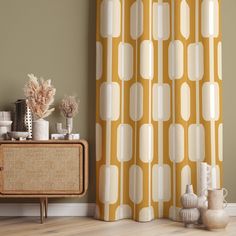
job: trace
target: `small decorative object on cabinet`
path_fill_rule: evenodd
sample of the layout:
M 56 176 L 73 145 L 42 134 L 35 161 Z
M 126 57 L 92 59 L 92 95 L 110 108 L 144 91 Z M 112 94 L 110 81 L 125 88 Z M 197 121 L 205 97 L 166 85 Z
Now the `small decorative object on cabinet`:
M 86 140 L 66 141 L 53 140 L 49 141 L 23 141 L 19 142 L 9 141 L 0 141 L 0 198 L 36 198 L 40 199 L 41 222 L 43 223 L 44 219 L 44 216 L 47 216 L 47 212 L 48 198 L 75 197 L 81 197 L 87 192 L 88 184 L 88 144 Z
M 54 140 L 65 140 L 67 137 L 67 135 L 65 134 L 51 134 L 51 139 Z M 70 134 L 71 138 L 70 140 L 76 140 L 80 139 L 80 134 Z
M 56 126 L 56 130 L 58 135 L 61 134 L 62 135 L 66 135 L 67 131 L 67 130 L 62 127 L 62 123 L 57 123 Z
M 62 115 L 66 118 L 66 139 L 72 139 L 71 133 L 73 129 L 73 117 L 78 113 L 79 105 L 79 100 L 78 102 L 75 96 L 65 96 L 62 100 L 59 107 Z
M 199 218 L 200 214 L 200 213 L 197 207 L 198 202 L 198 198 L 197 195 L 194 194 L 192 185 L 186 185 L 186 190 L 185 194 L 183 194 L 181 198 L 181 202 L 183 207 L 180 211 L 180 216 L 182 220 L 185 225 L 185 227 L 189 228 L 194 226 L 194 224 L 196 224 Z
M 15 140 L 25 140 L 29 137 L 29 133 L 27 132 L 22 132 L 14 131 L 10 131 L 12 132 L 8 132 L 7 134 L 10 139 L 14 141 Z
M 32 113 L 28 105 L 27 104 L 26 99 L 18 99 L 15 103 L 15 110 L 14 127 L 14 131 L 21 132 L 27 132 L 28 134 L 28 138 L 31 139 L 32 137 L 32 119 L 33 121 Z
M 29 74 L 31 75 L 28 75 L 29 79 L 24 88 L 24 92 L 27 99 L 27 104 L 31 110 L 33 114 L 33 123 L 32 128 L 33 136 L 33 140 L 48 140 L 49 138 L 49 122 L 43 119 L 45 118 L 51 114 L 54 110 L 54 108 L 50 109 L 49 109 L 53 102 L 56 91 L 56 90 L 51 84 L 51 80 L 46 80 L 46 82 L 43 78 L 37 79 L 33 74 Z
M 12 121 L 0 121 L 0 140 L 4 140 L 7 139 L 7 132 L 8 132 L 10 128 L 8 127 L 11 127 Z
M 7 139 L 7 132 L 10 132 L 11 130 L 12 121 L 11 118 L 11 112 L 9 111 L 0 111 L 0 140 L 4 140 Z
M 227 195 L 227 190 L 223 188 L 224 189 L 209 189 L 208 192 L 208 209 L 204 212 L 203 217 L 203 222 L 207 229 L 212 231 L 216 231 L 220 230 L 225 229 L 225 228 L 229 222 L 229 218 L 225 210 L 224 209 L 224 202 L 226 207 L 227 203 L 225 199 Z

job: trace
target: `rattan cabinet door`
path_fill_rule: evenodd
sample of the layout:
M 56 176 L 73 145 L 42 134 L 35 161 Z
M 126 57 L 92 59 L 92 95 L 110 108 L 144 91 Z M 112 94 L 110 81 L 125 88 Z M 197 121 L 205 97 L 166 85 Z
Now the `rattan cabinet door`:
M 63 194 L 61 195 L 72 194 L 79 195 L 83 190 L 83 146 L 80 144 L 20 144 L 12 145 L 6 144 L 1 146 L 1 150 L 0 159 L 2 162 L 3 169 L 0 174 L 1 181 L 0 182 L 0 190 L 2 194 Z

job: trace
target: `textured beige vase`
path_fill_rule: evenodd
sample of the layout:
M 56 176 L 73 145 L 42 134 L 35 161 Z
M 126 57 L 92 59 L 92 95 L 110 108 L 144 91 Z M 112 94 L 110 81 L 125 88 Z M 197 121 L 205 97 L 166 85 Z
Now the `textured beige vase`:
M 207 228 L 209 230 L 215 231 L 224 229 L 227 225 L 229 222 L 229 218 L 225 210 L 223 205 L 225 201 L 224 198 L 224 190 L 222 189 L 214 189 L 212 190 L 208 190 L 208 208 L 203 215 L 203 222 L 204 224 Z
M 197 223 L 198 220 L 200 216 L 200 213 L 198 209 L 197 208 L 198 203 L 198 199 L 197 195 L 194 194 L 192 185 L 186 185 L 186 190 L 185 194 L 183 194 L 181 198 L 181 202 L 183 207 L 184 208 L 180 210 L 180 216 L 183 222 L 187 228 L 193 227 L 195 223 Z
M 186 185 L 186 191 L 181 197 L 181 202 L 183 207 L 186 208 L 196 208 L 198 203 L 198 198 L 196 194 L 194 194 L 193 190 L 193 186 L 191 185 Z

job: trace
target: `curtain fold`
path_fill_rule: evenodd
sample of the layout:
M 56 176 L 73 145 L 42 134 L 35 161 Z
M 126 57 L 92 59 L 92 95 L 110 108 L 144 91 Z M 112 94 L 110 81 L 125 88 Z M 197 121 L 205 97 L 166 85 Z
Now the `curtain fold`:
M 132 218 L 138 221 L 149 221 L 153 219 L 165 217 L 175 220 L 179 219 L 178 213 L 181 206 L 180 197 L 185 191 L 186 184 L 193 184 L 195 192 L 200 194 L 200 162 L 207 162 L 211 167 L 211 188 L 221 187 L 222 181 L 222 162 L 223 158 L 222 141 L 223 132 L 222 117 L 222 79 L 221 56 L 222 52 L 221 35 L 221 22 L 220 0 L 97 0 L 96 71 L 96 169 L 97 193 L 96 218 L 111 221 L 127 218 Z

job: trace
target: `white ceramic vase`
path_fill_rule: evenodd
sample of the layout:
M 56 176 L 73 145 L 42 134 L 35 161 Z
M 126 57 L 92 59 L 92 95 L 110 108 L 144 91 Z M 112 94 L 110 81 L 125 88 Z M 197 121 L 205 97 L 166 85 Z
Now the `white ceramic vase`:
M 208 207 L 207 196 L 207 190 L 210 186 L 211 185 L 210 181 L 211 177 L 210 178 L 211 172 L 211 166 L 206 163 L 207 162 L 202 162 L 200 165 L 200 179 L 199 194 L 200 192 L 198 199 L 198 208 L 200 212 L 199 224 L 203 224 L 202 217 L 203 219 L 203 214 L 204 214 Z
M 221 230 L 225 228 L 229 222 L 229 218 L 225 210 L 224 209 L 224 203 L 226 203 L 225 198 L 227 194 L 227 190 L 225 195 L 224 193 L 224 189 L 210 189 L 212 190 L 208 190 L 208 209 L 204 212 L 203 217 L 203 222 L 207 229 L 213 231 L 217 231 Z
M 198 198 L 198 208 L 200 212 L 200 215 L 198 223 L 201 224 L 203 224 L 203 220 L 202 219 L 204 214 L 208 207 L 208 203 L 206 195 L 205 196 L 204 191 Z
M 191 185 L 186 185 L 186 191 L 181 197 L 181 202 L 183 207 L 186 208 L 195 208 L 197 207 L 198 199 L 197 195 L 195 194 L 194 194 L 193 190 L 193 186 Z
M 73 129 L 73 118 L 69 117 L 66 117 L 66 124 L 67 134 L 71 134 Z
M 43 119 L 39 119 L 32 122 L 32 134 L 33 132 L 32 136 L 33 140 L 49 140 L 49 122 Z

